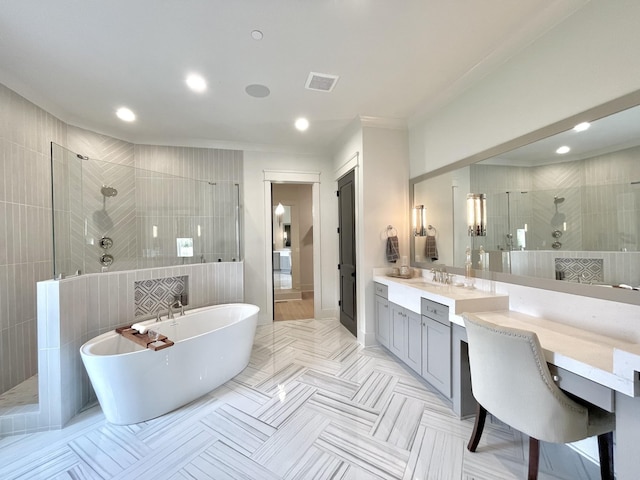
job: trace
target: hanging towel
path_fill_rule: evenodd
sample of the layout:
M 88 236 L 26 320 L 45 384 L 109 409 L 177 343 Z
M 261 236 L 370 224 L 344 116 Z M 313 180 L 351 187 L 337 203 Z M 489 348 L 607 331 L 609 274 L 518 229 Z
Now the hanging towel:
M 399 258 L 398 237 L 396 236 L 387 236 L 386 253 L 387 261 L 391 263 L 395 263 Z
M 436 242 L 436 235 L 426 235 L 425 252 L 425 256 L 433 261 L 438 260 L 438 252 Z

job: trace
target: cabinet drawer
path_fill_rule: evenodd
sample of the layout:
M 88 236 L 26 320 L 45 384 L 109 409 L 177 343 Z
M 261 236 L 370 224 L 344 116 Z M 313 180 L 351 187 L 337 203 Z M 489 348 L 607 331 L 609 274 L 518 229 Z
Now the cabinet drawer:
M 443 324 L 444 325 L 450 325 L 449 316 L 449 310 L 448 306 L 439 303 L 425 298 L 421 298 L 421 311 L 422 315 L 426 316 Z
M 613 390 L 586 378 L 580 376 L 549 363 L 549 369 L 556 383 L 561 389 L 587 401 L 607 411 L 614 412 L 614 394 Z
M 375 282 L 374 281 L 375 295 L 381 296 L 385 298 L 388 298 L 388 286 Z

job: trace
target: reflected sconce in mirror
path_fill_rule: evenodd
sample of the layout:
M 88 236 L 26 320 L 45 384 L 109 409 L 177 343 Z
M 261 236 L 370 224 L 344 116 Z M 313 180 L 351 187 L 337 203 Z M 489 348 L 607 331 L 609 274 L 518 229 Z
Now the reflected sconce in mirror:
M 486 194 L 479 194 L 469 193 L 467 196 L 467 213 L 468 235 L 471 236 L 486 236 L 487 213 L 486 212 Z
M 414 236 L 427 236 L 426 210 L 424 205 L 416 205 L 412 210 L 412 219 L 413 232 Z
M 285 211 L 284 206 L 280 203 L 279 202 L 275 209 L 275 214 L 278 219 L 278 223 L 280 226 L 281 222 L 282 216 L 283 215 Z

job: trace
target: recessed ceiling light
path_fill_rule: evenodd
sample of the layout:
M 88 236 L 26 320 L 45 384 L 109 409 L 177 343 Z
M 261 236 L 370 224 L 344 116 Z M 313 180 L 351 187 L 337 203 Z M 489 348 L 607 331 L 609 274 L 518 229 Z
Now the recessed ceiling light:
M 580 123 L 573 128 L 573 130 L 577 132 L 581 132 L 586 130 L 590 127 L 590 123 L 588 122 L 584 122 Z
M 266 97 L 270 95 L 270 89 L 263 85 L 257 84 L 248 85 L 245 89 L 246 93 L 251 96 L 257 98 L 262 98 Z
M 135 114 L 128 108 L 124 107 L 122 107 L 117 109 L 116 114 L 121 120 L 128 122 L 133 122 L 136 118 Z
M 186 83 L 190 89 L 195 92 L 200 93 L 204 92 L 207 88 L 207 84 L 205 79 L 201 76 L 197 74 L 189 74 L 186 79 Z
M 557 154 L 565 154 L 567 153 L 571 150 L 570 147 L 566 146 L 560 146 L 556 151 Z
M 300 131 L 305 131 L 308 129 L 309 125 L 309 121 L 305 118 L 298 118 L 295 122 L 295 127 Z
M 260 41 L 258 40 L 262 40 L 263 36 L 263 33 L 259 30 L 253 30 L 251 33 L 251 37 L 255 40 Z

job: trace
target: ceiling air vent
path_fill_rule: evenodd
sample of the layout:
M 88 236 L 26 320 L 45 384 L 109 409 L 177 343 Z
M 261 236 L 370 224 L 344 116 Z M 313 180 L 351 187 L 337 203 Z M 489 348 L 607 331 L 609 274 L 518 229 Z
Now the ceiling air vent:
M 326 74 L 311 72 L 308 77 L 305 86 L 308 89 L 318 91 L 327 92 L 331 92 L 335 85 L 339 77 L 335 75 Z

